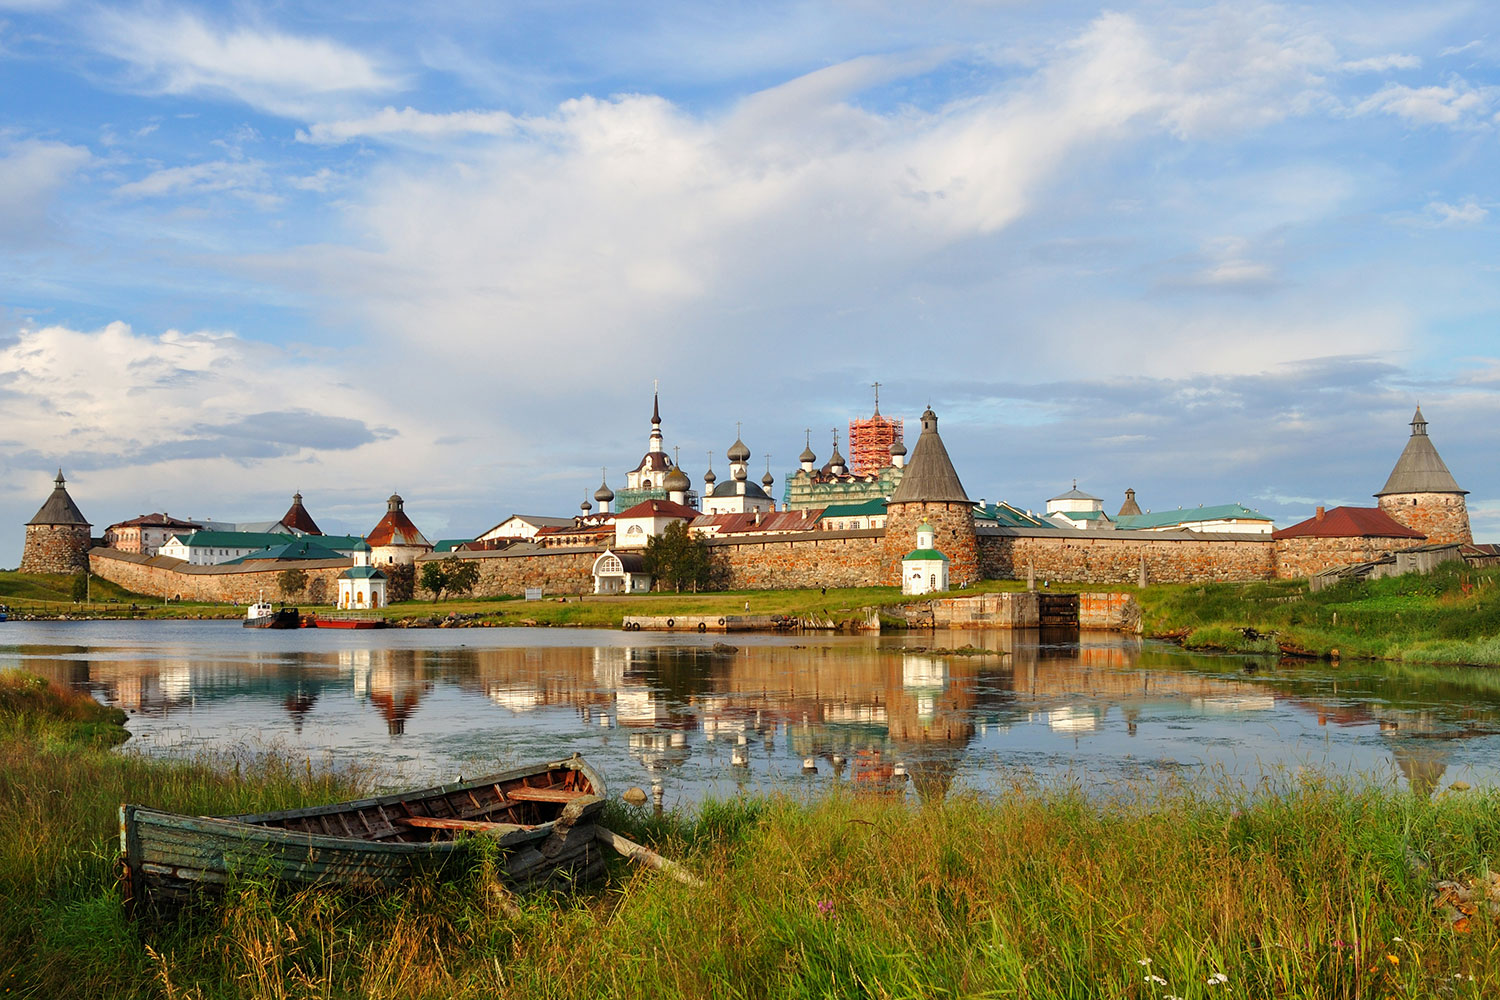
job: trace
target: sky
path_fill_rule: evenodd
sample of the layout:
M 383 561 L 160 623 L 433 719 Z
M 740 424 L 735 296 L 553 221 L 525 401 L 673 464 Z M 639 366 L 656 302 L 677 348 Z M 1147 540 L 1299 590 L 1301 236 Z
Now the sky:
M 1076 482 L 1116 511 L 1127 487 L 1151 510 L 1240 501 L 1290 525 L 1320 505 L 1373 504 L 1422 406 L 1434 443 L 1466 490 L 1478 540 L 1500 541 L 1500 333 L 1500 169 L 1500 12 L 1487 2 L 1209 3 L 986 0 L 711 3 L 511 2 L 361 5 L 0 0 L 0 526 L 0 567 L 18 564 L 25 530 L 60 466 L 95 529 L 146 512 L 234 521 L 279 518 L 297 490 L 325 531 L 369 532 L 395 490 L 428 538 L 470 538 L 514 512 L 568 514 L 606 478 L 617 489 L 646 448 L 653 385 L 659 384 L 664 437 L 696 484 L 710 461 L 721 476 L 739 425 L 758 479 L 768 460 L 780 491 L 809 430 L 820 463 L 874 399 L 914 435 L 929 403 L 969 495 L 1035 509 Z

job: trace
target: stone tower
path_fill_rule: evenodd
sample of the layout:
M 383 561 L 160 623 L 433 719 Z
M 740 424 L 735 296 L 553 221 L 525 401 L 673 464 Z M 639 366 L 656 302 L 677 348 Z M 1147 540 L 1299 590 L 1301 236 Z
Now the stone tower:
M 1375 494 L 1380 508 L 1402 524 L 1426 535 L 1429 542 L 1449 542 L 1472 543 L 1472 534 L 1465 499 L 1467 491 L 1460 488 L 1438 453 L 1427 433 L 1427 424 L 1418 406 L 1411 423 L 1411 436 L 1382 490 Z
M 929 407 L 921 416 L 921 431 L 902 479 L 887 505 L 883 550 L 886 584 L 899 584 L 902 558 L 910 541 L 924 520 L 935 530 L 934 544 L 950 559 L 949 574 L 950 584 L 957 586 L 975 582 L 980 578 L 972 502 L 967 497 L 937 429 L 937 417 Z
M 88 551 L 91 545 L 91 527 L 66 490 L 66 480 L 59 468 L 52 494 L 26 526 L 26 536 L 20 570 L 27 573 L 70 574 L 89 570 Z

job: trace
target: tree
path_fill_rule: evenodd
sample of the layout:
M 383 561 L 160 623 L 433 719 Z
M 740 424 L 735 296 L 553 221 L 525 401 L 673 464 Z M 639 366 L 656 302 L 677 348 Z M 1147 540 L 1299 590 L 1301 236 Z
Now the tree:
M 480 568 L 476 561 L 460 559 L 454 555 L 443 560 L 448 590 L 453 593 L 470 594 L 479 580 Z
M 319 576 L 310 580 L 307 586 L 306 595 L 309 602 L 313 604 L 322 604 L 327 603 L 327 582 L 324 577 Z
M 389 603 L 408 601 L 413 598 L 416 573 L 412 565 L 408 564 L 391 564 L 381 567 L 382 571 L 386 574 L 388 582 L 387 590 Z
M 448 573 L 443 565 L 443 561 L 435 561 L 424 564 L 418 582 L 422 588 L 433 593 L 435 600 L 441 600 L 441 594 L 448 586 Z
M 649 537 L 643 557 L 646 571 L 652 575 L 661 587 L 672 587 L 679 593 L 685 587 L 695 590 L 702 588 L 709 582 L 712 565 L 706 540 L 690 533 L 685 522 L 673 521 L 660 536 Z
M 71 589 L 73 602 L 78 603 L 83 602 L 87 600 L 89 592 L 89 581 L 87 573 L 79 573 L 74 576 Z
M 293 567 L 282 571 L 276 577 L 278 587 L 283 599 L 294 598 L 304 592 L 308 584 L 308 574 L 303 569 Z

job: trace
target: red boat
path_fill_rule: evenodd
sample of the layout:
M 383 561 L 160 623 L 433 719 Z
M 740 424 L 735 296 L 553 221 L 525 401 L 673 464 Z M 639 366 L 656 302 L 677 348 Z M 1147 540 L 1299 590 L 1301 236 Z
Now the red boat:
M 372 629 L 389 627 L 389 622 L 385 619 L 374 615 L 353 613 L 310 613 L 303 616 L 304 627 L 335 629 Z

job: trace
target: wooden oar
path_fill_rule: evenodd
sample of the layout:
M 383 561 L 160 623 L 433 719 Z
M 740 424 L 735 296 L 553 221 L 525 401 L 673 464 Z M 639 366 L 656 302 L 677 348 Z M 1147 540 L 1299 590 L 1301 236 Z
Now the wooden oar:
M 682 866 L 641 845 L 600 826 L 595 827 L 597 839 L 628 859 L 652 869 L 662 872 L 679 881 L 691 885 L 703 885 L 702 881 Z

